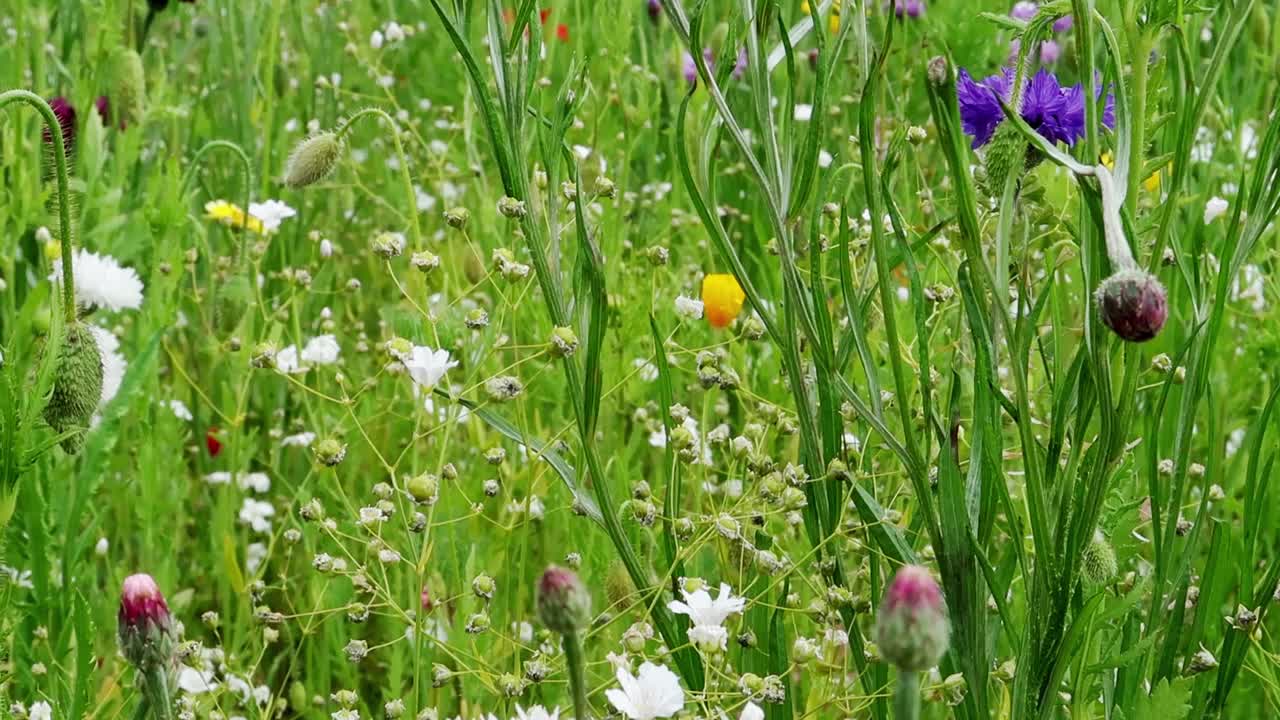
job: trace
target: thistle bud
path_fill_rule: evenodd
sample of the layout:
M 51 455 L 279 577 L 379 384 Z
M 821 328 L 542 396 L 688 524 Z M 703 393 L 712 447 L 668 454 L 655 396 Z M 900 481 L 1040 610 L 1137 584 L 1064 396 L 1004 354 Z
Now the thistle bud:
M 941 590 L 926 568 L 909 564 L 899 569 L 888 588 L 879 610 L 876 629 L 877 643 L 881 656 L 902 671 L 923 671 L 935 666 L 947 649 L 949 640 L 949 624 Z
M 291 153 L 286 163 L 285 182 L 288 187 L 298 189 L 312 185 L 326 178 L 332 173 L 343 153 L 343 143 L 335 132 L 326 131 L 312 135 L 298 144 Z
M 60 433 L 77 428 L 87 428 L 102 398 L 103 378 L 103 360 L 93 333 L 81 322 L 67 325 L 55 372 L 53 389 L 44 411 L 44 418 L 53 429 Z M 61 444 L 65 451 L 71 454 L 78 452 L 83 443 L 83 433 L 78 433 L 64 439 Z
M 166 668 L 172 663 L 175 640 L 172 620 L 165 600 L 158 586 L 152 577 L 146 574 L 136 574 L 128 577 L 123 583 L 118 618 L 118 639 L 124 656 L 135 668 L 144 673 Z
M 591 596 L 577 575 L 573 571 L 553 565 L 547 568 L 539 581 L 537 588 L 536 602 L 538 614 L 544 625 L 553 631 L 563 635 L 575 633 L 587 628 L 591 620 Z
M 1130 268 L 1118 271 L 1101 283 L 1095 293 L 1097 310 L 1104 323 L 1122 339 L 1131 342 L 1143 342 L 1154 338 L 1160 331 L 1168 316 L 1168 308 L 1165 288 L 1156 277 L 1140 269 Z
M 141 57 L 136 51 L 125 49 L 116 56 L 114 71 L 115 90 L 112 96 L 115 102 L 119 123 L 122 128 L 132 124 L 140 123 L 145 113 L 146 105 L 146 83 L 145 72 Z

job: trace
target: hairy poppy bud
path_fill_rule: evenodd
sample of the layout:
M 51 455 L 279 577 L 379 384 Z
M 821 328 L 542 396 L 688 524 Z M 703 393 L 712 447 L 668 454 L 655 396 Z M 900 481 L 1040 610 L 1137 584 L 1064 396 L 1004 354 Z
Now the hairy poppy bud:
M 563 635 L 579 632 L 587 627 L 591 620 L 591 596 L 574 571 L 554 565 L 547 568 L 538 582 L 536 600 L 538 614 L 544 625 L 553 631 Z
M 923 671 L 935 666 L 947 649 L 949 641 L 949 624 L 941 591 L 928 570 L 921 566 L 910 565 L 900 568 L 888 587 L 877 618 L 877 642 L 881 656 L 902 671 Z
M 101 353 L 93 334 L 83 323 L 76 322 L 66 327 L 54 377 L 53 390 L 44 411 L 44 418 L 54 430 L 61 433 L 74 428 L 87 428 L 91 418 L 101 401 L 104 371 Z M 67 453 L 75 454 L 83 444 L 83 434 L 75 434 L 63 440 L 61 445 Z
M 121 128 L 140 123 L 146 111 L 146 80 L 144 67 L 140 56 L 136 51 L 125 49 L 116 56 L 114 72 L 114 99 Z
M 172 620 L 165 600 L 155 580 L 148 574 L 136 574 L 128 577 L 123 583 L 118 617 L 118 637 L 124 657 L 136 668 L 144 673 L 167 667 L 172 661 L 175 642 Z
M 1140 269 L 1128 268 L 1115 273 L 1100 284 L 1095 294 L 1097 309 L 1104 323 L 1124 340 L 1132 342 L 1143 342 L 1154 338 L 1162 328 L 1168 316 L 1168 308 L 1165 288 L 1156 277 Z
M 1081 560 L 1081 570 L 1084 577 L 1089 583 L 1096 585 L 1102 585 L 1111 581 L 1116 575 L 1118 571 L 1118 564 L 1114 549 L 1101 533 L 1095 533 L 1094 537 L 1084 549 Z
M 325 179 L 332 173 L 343 153 L 343 143 L 335 132 L 326 131 L 312 135 L 298 144 L 288 158 L 285 173 L 285 182 L 288 187 L 296 189 L 306 187 Z

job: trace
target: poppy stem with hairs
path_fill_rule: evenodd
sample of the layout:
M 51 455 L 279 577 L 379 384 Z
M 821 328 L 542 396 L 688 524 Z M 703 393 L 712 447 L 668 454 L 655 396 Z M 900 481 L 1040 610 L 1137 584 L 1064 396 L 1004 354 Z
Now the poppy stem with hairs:
M 335 134 L 341 139 L 347 134 L 358 120 L 369 115 L 375 115 L 382 119 L 391 129 L 392 138 L 399 163 L 401 176 L 409 206 L 412 210 L 409 215 L 415 249 L 421 249 L 422 243 L 422 235 L 418 219 L 417 204 L 417 194 L 412 183 L 408 161 L 401 141 L 399 124 L 386 112 L 376 107 L 370 107 L 358 111 L 342 124 Z
M 57 117 L 48 103 L 42 98 L 26 90 L 11 90 L 0 94 L 0 109 L 14 102 L 25 102 L 35 108 L 42 116 L 49 133 L 49 142 L 53 145 L 56 174 L 59 221 L 59 238 L 61 246 L 63 301 L 65 317 L 68 323 L 75 323 L 77 316 L 74 288 L 72 236 L 69 200 L 69 186 L 65 137 Z

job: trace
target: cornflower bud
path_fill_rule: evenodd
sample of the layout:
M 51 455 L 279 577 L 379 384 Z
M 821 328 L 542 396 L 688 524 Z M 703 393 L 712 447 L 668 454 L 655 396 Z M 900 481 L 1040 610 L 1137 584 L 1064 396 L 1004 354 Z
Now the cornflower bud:
M 941 591 L 928 570 L 920 566 L 909 565 L 901 568 L 890 583 L 879 611 L 876 628 L 876 636 L 881 656 L 903 671 L 923 671 L 935 666 L 947 649 L 949 640 L 949 623 Z
M 134 574 L 125 579 L 122 587 L 118 618 L 118 637 L 122 652 L 130 663 L 141 672 L 148 673 L 167 668 L 172 662 L 175 643 L 175 635 L 171 616 L 164 597 L 154 579 L 148 574 Z

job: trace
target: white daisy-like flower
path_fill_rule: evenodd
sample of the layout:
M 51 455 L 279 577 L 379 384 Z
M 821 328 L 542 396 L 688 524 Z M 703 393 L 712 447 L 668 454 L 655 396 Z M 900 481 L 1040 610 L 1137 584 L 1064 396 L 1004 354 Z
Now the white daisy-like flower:
M 308 447 L 316 440 L 316 434 L 313 432 L 303 432 L 283 437 L 280 444 L 284 447 Z
M 681 295 L 676 298 L 674 303 L 677 314 L 687 319 L 696 320 L 702 318 L 704 313 L 704 304 L 702 301 Z
M 727 630 L 722 626 L 730 615 L 741 613 L 745 607 L 745 599 L 733 596 L 730 586 L 726 583 L 721 583 L 718 597 L 714 598 L 703 588 L 691 593 L 682 590 L 685 601 L 672 601 L 667 605 L 673 613 L 689 616 L 692 624 L 688 634 L 691 641 L 703 647 L 714 647 L 724 650 L 727 646 Z
M 1220 197 L 1216 196 L 1207 201 L 1204 211 L 1203 219 L 1205 225 L 1211 224 L 1215 220 L 1225 214 L 1229 206 L 1228 201 Z
M 401 359 L 410 376 L 417 385 L 427 391 L 433 390 L 449 369 L 457 366 L 458 362 L 452 360 L 448 351 L 443 349 L 433 350 L 429 347 L 415 346 L 409 354 Z
M 684 690 L 680 687 L 678 677 L 668 668 L 646 661 L 640 666 L 638 675 L 633 675 L 624 668 L 618 668 L 616 675 L 620 688 L 606 690 L 606 697 L 617 710 L 631 720 L 651 720 L 671 717 L 683 709 L 685 702 Z
M 52 709 L 48 702 L 44 701 L 39 701 L 32 704 L 28 710 L 28 720 L 52 720 Z
M 334 335 L 328 334 L 311 338 L 304 347 L 300 356 L 303 362 L 319 365 L 329 365 L 337 362 L 340 354 L 340 347 Z
M 516 720 L 559 720 L 559 708 L 554 708 L 549 711 L 542 705 L 535 705 L 526 709 L 517 704 L 516 709 Z
M 114 334 L 98 326 L 90 325 L 89 329 L 97 343 L 103 362 L 103 385 L 99 408 L 106 406 L 117 394 L 127 368 L 127 361 L 119 352 L 119 340 Z
M 249 203 L 249 214 L 258 219 L 262 224 L 264 234 L 276 232 L 284 220 L 296 216 L 296 211 L 285 203 L 277 200 L 268 200 L 262 203 Z
M 77 304 L 84 308 L 102 308 L 113 311 L 140 308 L 143 298 L 143 284 L 134 269 L 123 266 L 110 255 L 101 255 L 78 248 L 73 254 L 74 279 Z M 62 276 L 62 262 L 56 262 L 49 279 L 60 283 Z
M 250 489 L 258 493 L 265 493 L 269 491 L 271 486 L 271 481 L 268 475 L 262 472 L 254 472 L 237 475 L 237 484 L 243 489 Z
M 643 358 L 635 358 L 633 361 L 633 366 L 638 369 L 640 380 L 647 382 L 652 382 L 658 378 L 659 374 L 658 367 L 648 360 Z
M 299 353 L 296 345 L 290 345 L 278 351 L 275 355 L 275 367 L 279 372 L 287 374 L 294 374 L 305 372 L 306 368 L 301 365 L 299 359 Z
M 764 720 L 765 716 L 764 710 L 753 702 L 749 701 L 744 707 L 739 717 L 739 720 Z

